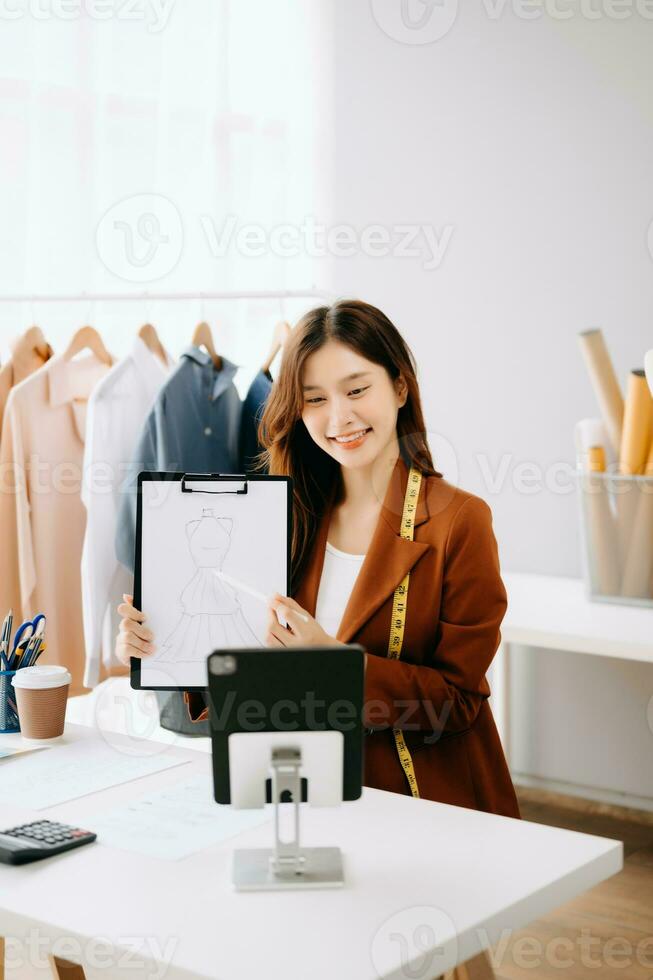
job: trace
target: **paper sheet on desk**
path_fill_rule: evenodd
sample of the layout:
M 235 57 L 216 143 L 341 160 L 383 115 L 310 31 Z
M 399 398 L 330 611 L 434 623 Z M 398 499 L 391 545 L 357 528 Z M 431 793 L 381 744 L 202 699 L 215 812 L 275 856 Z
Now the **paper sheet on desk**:
M 34 752 L 4 763 L 2 767 L 2 787 L 3 799 L 10 800 L 13 805 L 38 810 L 71 800 L 169 768 L 187 763 L 161 752 L 153 755 L 129 755 L 101 740 L 94 740 L 50 747 L 47 752 Z
M 213 798 L 213 784 L 210 776 L 198 775 L 189 777 L 166 788 L 138 798 L 132 802 L 95 816 L 90 820 L 101 844 L 143 854 L 160 859 L 177 860 L 207 848 L 270 820 L 270 814 L 264 810 L 237 810 L 217 804 Z
M 51 747 L 48 745 L 41 746 L 37 745 L 34 746 L 30 745 L 18 745 L 20 746 L 4 747 L 0 746 L 0 759 L 8 758 L 19 754 L 23 754 L 29 752 L 40 751 Z

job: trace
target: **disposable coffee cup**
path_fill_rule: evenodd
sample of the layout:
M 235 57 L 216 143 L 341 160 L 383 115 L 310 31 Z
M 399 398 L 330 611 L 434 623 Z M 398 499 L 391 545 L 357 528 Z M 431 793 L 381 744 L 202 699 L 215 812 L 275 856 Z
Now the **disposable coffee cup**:
M 21 732 L 28 739 L 48 739 L 60 736 L 64 730 L 66 706 L 71 677 L 70 673 L 65 667 L 57 665 L 35 665 L 17 670 L 12 680 L 16 695 L 16 700 Z

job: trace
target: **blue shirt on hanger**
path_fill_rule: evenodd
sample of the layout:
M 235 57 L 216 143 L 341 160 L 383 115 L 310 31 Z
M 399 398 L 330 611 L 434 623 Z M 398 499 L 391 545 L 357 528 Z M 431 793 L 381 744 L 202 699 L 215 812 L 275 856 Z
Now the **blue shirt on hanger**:
M 216 370 L 209 354 L 197 346 L 190 346 L 181 356 L 179 363 L 161 389 L 146 420 L 126 478 L 123 482 L 115 545 L 118 560 L 133 572 L 134 564 L 137 480 L 140 471 L 239 472 L 239 435 L 241 415 L 241 401 L 233 381 L 239 366 L 222 356 L 222 369 Z
M 242 472 L 267 473 L 267 467 L 255 471 L 253 465 L 257 454 L 263 449 L 258 442 L 258 426 L 268 397 L 272 386 L 272 377 L 269 371 L 264 372 L 260 370 L 252 381 L 242 406 L 239 446 L 239 456 Z

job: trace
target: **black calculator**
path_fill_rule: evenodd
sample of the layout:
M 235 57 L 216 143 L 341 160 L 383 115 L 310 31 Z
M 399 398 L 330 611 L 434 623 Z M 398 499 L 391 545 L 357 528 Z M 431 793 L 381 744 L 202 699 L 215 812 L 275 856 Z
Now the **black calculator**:
M 23 864 L 51 856 L 97 840 L 96 834 L 80 828 L 47 820 L 41 820 L 17 826 L 0 832 L 0 862 L 7 864 Z

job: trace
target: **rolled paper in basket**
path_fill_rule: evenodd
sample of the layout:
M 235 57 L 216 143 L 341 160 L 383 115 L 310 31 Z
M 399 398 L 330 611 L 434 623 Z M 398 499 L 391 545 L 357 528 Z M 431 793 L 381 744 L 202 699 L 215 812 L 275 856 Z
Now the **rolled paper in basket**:
M 591 446 L 588 453 L 589 469 L 581 482 L 581 498 L 585 523 L 587 558 L 592 593 L 607 596 L 617 596 L 620 582 L 616 529 L 605 478 L 605 451 L 603 446 Z
M 577 468 L 581 470 L 591 469 L 590 462 L 590 452 L 593 447 L 603 447 L 606 462 L 605 469 L 613 468 L 616 463 L 616 457 L 610 446 L 605 425 L 600 418 L 585 418 L 577 422 L 574 429 L 574 440 Z
M 637 492 L 633 495 L 638 499 L 629 543 L 625 560 L 621 585 L 621 593 L 622 597 L 651 598 L 651 576 L 653 569 L 653 443 L 645 467 L 645 475 L 651 477 L 650 481 L 636 481 Z
M 605 342 L 602 332 L 598 327 L 579 333 L 579 341 L 581 350 L 599 406 L 601 416 L 605 424 L 609 440 L 617 456 L 620 451 L 624 409 L 623 398 Z
M 619 473 L 625 476 L 640 475 L 647 463 L 647 456 L 651 439 L 651 430 L 653 418 L 653 401 L 643 370 L 632 370 L 629 376 L 624 414 L 624 422 L 619 461 Z M 623 582 L 640 492 L 636 481 L 617 480 L 614 485 L 617 491 L 616 502 L 620 562 Z
M 623 428 L 619 458 L 619 472 L 626 475 L 635 475 L 643 473 L 651 440 L 651 431 L 653 420 L 653 400 L 643 369 L 635 369 L 629 375 L 623 421 Z
M 645 356 L 645 373 L 651 393 L 653 397 L 653 349 L 647 352 Z

